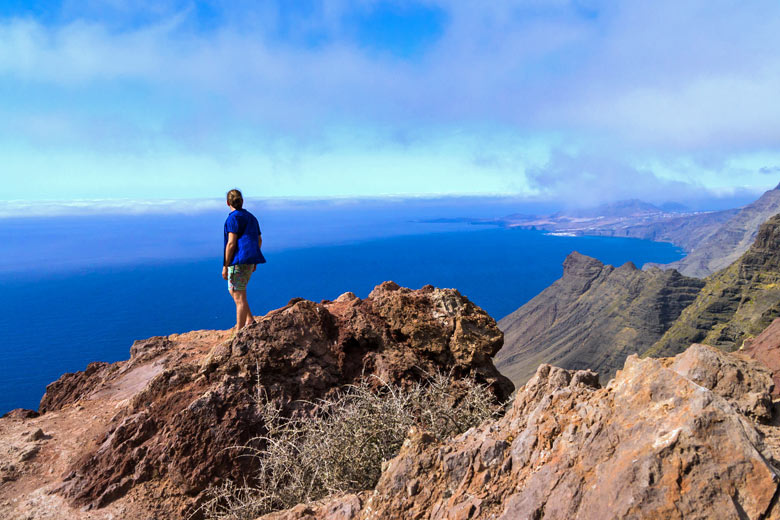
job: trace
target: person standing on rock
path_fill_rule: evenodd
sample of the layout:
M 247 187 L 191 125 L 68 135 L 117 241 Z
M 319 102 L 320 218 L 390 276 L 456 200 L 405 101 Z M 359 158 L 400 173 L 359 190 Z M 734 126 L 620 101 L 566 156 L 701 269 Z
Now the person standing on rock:
M 232 210 L 226 220 L 224 227 L 224 254 L 222 274 L 223 279 L 228 280 L 228 288 L 236 306 L 236 331 L 254 322 L 247 298 L 246 288 L 252 274 L 255 270 L 257 264 L 266 262 L 261 250 L 262 238 L 257 219 L 249 212 L 243 208 L 243 198 L 241 192 L 237 189 L 232 189 L 227 194 L 227 204 Z

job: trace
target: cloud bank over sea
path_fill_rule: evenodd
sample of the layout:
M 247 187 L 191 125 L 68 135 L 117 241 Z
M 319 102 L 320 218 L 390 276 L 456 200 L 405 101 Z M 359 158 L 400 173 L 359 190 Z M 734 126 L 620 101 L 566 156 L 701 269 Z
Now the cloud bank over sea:
M 600 0 L 475 2 L 450 0 L 406 1 L 207 2 L 203 1 L 65 1 L 0 7 L 0 124 L 0 152 L 4 155 L 2 199 L 207 198 L 235 184 L 270 197 L 336 197 L 398 195 L 508 194 L 591 204 L 614 198 L 679 191 L 685 196 L 704 192 L 713 196 L 744 188 L 757 192 L 777 185 L 780 145 L 780 4 L 770 1 L 609 2 Z M 611 177 L 593 192 L 583 180 L 604 171 Z

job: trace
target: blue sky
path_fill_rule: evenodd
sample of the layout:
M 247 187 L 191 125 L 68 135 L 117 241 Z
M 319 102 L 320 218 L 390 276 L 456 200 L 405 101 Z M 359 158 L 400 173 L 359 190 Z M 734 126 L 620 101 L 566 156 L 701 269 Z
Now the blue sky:
M 780 2 L 682 1 L 514 0 L 482 2 L 448 0 L 412 1 L 132 1 L 116 0 L 0 1 L 0 200 L 141 199 L 209 198 L 237 185 L 250 197 L 368 197 L 390 195 L 509 195 L 581 206 L 632 196 L 658 202 L 756 193 L 779 184 L 780 175 Z

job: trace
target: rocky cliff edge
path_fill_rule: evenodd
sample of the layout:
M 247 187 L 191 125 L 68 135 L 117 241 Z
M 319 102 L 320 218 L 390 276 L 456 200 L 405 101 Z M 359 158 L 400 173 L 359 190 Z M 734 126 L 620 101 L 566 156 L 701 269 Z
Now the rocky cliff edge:
M 498 373 L 491 361 L 504 339 L 494 320 L 455 290 L 427 287 L 413 291 L 386 281 L 363 300 L 348 292 L 335 300 L 318 303 L 297 299 L 259 319 L 232 338 L 227 331 L 200 331 L 139 341 L 132 346 L 130 360 L 113 364 L 91 363 L 83 373 L 67 374 L 48 386 L 38 412 L 15 410 L 0 420 L 0 517 L 32 519 L 110 519 L 186 518 L 198 503 L 206 487 L 232 479 L 242 481 L 251 474 L 251 461 L 234 448 L 265 432 L 254 397 L 260 389 L 289 416 L 304 416 L 311 410 L 311 403 L 371 374 L 388 383 L 407 384 L 437 370 L 449 371 L 455 378 L 470 376 L 487 385 L 499 400 L 506 399 L 514 389 L 510 381 Z

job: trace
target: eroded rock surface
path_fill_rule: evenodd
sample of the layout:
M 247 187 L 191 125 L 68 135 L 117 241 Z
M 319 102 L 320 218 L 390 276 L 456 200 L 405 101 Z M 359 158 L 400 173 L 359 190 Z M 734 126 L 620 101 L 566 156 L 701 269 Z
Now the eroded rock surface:
M 25 460 L 2 469 L 3 478 L 12 479 L 15 485 L 0 490 L 0 516 L 27 518 L 185 518 L 205 488 L 230 478 L 242 481 L 253 473 L 249 459 L 232 449 L 265 432 L 254 398 L 259 389 L 291 415 L 309 413 L 309 404 L 362 377 L 377 376 L 374 380 L 402 384 L 413 382 L 437 370 L 450 371 L 454 377 L 471 376 L 488 385 L 498 399 L 506 399 L 513 390 L 511 382 L 497 372 L 490 361 L 504 339 L 494 320 L 455 290 L 425 287 L 415 292 L 386 281 L 363 300 L 348 292 L 332 302 L 316 303 L 298 299 L 265 316 L 230 339 L 227 332 L 208 331 L 154 338 L 134 343 L 129 361 L 112 364 L 93 363 L 83 372 L 65 375 L 48 387 L 37 418 L 11 417 L 0 419 L 0 438 L 15 446 L 14 453 L 30 448 L 38 450 Z M 25 441 L 23 433 L 40 428 L 50 438 Z
M 423 432 L 411 431 L 399 455 L 389 463 L 374 492 L 340 498 L 267 516 L 268 520 L 298 520 L 314 518 L 363 519 L 595 519 L 778 519 L 777 426 L 755 424 L 754 419 L 768 417 L 745 403 L 768 400 L 772 385 L 766 370 L 753 361 L 698 344 L 675 358 L 660 359 L 629 357 L 624 367 L 606 387 L 600 387 L 594 372 L 570 371 L 542 364 L 527 385 L 520 388 L 510 410 L 503 418 L 488 422 L 442 444 Z

